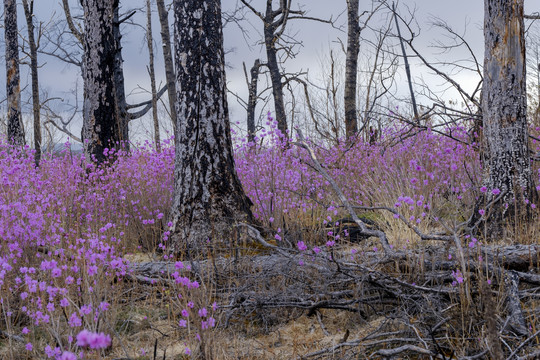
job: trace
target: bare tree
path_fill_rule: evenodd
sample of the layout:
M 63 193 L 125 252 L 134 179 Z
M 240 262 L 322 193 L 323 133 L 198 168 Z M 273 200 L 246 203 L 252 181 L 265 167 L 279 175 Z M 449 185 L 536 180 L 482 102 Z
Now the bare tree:
M 35 39 L 34 30 L 35 32 L 33 21 L 34 13 L 33 11 L 34 1 L 23 0 L 23 5 L 27 26 L 28 38 L 28 42 L 30 53 L 30 63 L 32 87 L 32 93 L 34 129 L 33 131 L 34 137 L 35 159 L 36 165 L 40 164 L 41 154 L 42 137 L 41 132 L 40 109 L 39 83 L 38 76 L 38 70 L 37 51 L 38 45 Z
M 169 28 L 168 13 L 165 7 L 164 0 L 156 0 L 156 1 L 161 28 L 161 35 L 166 77 L 170 112 L 170 116 L 173 124 L 173 128 L 176 134 L 176 111 L 175 107 L 176 101 L 175 76 L 174 62 L 173 61 L 171 46 L 171 38 Z
M 116 48 L 113 25 L 114 11 L 118 5 L 117 1 L 113 2 L 106 0 L 83 0 L 82 5 L 84 9 L 84 53 L 83 64 L 84 94 L 82 138 L 86 157 L 100 163 L 105 160 L 104 149 L 114 147 L 122 139 L 119 127 L 119 115 L 114 78 L 115 72 Z
M 147 43 L 149 54 L 149 61 L 148 70 L 151 82 L 152 104 L 152 112 L 154 128 L 154 140 L 157 152 L 161 151 L 160 137 L 159 122 L 157 111 L 157 95 L 154 64 L 154 59 L 152 31 L 151 8 L 151 4 L 150 0 L 146 0 L 147 24 L 147 30 L 146 35 L 147 39 Z
M 137 11 L 132 9 L 125 14 L 120 14 L 118 0 L 113 1 L 113 30 L 115 59 L 114 64 L 114 73 L 115 93 L 118 110 L 118 116 L 121 144 L 125 150 L 129 150 L 129 122 L 142 117 L 152 108 L 152 99 L 134 104 L 129 104 L 126 98 L 124 80 L 122 49 L 122 34 L 120 26 L 128 21 Z M 56 31 L 50 33 L 46 36 L 49 43 L 49 49 L 41 51 L 45 54 L 55 57 L 67 63 L 81 67 L 81 71 L 84 78 L 83 55 L 73 51 L 78 46 L 83 45 L 86 28 L 78 24 L 72 15 L 68 0 L 62 0 L 65 19 L 69 31 L 62 30 L 60 24 L 56 27 Z M 163 95 L 167 88 L 165 85 L 157 92 L 158 99 Z M 62 120 L 62 124 L 56 127 L 63 132 L 66 124 Z
M 501 233 L 502 226 L 513 214 L 523 214 L 526 208 L 525 200 L 535 201 L 538 195 L 534 187 L 529 156 L 527 113 L 525 45 L 524 31 L 523 0 L 485 0 L 484 36 L 485 41 L 484 80 L 482 92 L 483 125 L 485 150 L 487 158 L 485 183 L 489 190 L 500 189 L 501 195 L 490 191 L 487 200 L 496 202 L 491 210 L 491 220 L 488 225 L 491 234 L 497 235 Z
M 345 70 L 345 89 L 344 95 L 345 117 L 346 136 L 349 140 L 358 132 L 356 98 L 357 90 L 357 72 L 358 56 L 360 45 L 359 3 L 359 0 L 347 0 L 347 13 L 348 25 L 347 46 Z
M 233 235 L 232 224 L 238 221 L 252 221 L 253 217 L 250 208 L 251 202 L 244 193 L 236 173 L 233 159 L 225 81 L 223 39 L 221 19 L 221 5 L 219 0 L 209 0 L 202 2 L 195 0 L 175 0 L 175 57 L 177 72 L 177 125 L 178 135 L 175 139 L 176 154 L 175 171 L 175 187 L 171 214 L 173 247 L 176 253 L 184 247 L 189 255 L 203 251 L 203 246 L 209 241 L 230 241 Z
M 307 16 L 305 11 L 298 9 L 296 10 L 292 9 L 292 0 L 280 0 L 277 9 L 273 9 L 273 0 L 266 0 L 266 5 L 264 13 L 259 11 L 247 0 L 241 0 L 241 3 L 245 6 L 263 22 L 263 28 L 264 42 L 267 58 L 265 65 L 268 69 L 271 79 L 274 102 L 275 118 L 278 124 L 278 129 L 286 136 L 288 136 L 288 128 L 283 89 L 284 85 L 282 80 L 283 76 L 278 59 L 278 51 L 285 51 L 285 58 L 295 56 L 292 50 L 294 45 L 300 43 L 291 39 L 284 39 L 287 27 L 289 21 L 297 19 L 312 20 L 331 24 L 332 20 L 324 20 Z
M 401 35 L 398 18 L 394 3 L 392 3 L 392 10 L 394 17 L 396 28 L 398 35 L 403 56 L 406 74 L 407 76 L 409 89 L 415 120 L 415 122 L 419 122 L 419 117 L 418 108 L 417 108 L 415 95 L 413 89 L 411 74 L 410 68 L 407 55 L 405 48 L 404 41 Z
M 256 10 L 250 3 L 245 0 L 241 0 L 243 4 L 247 7 L 263 21 L 264 31 L 264 42 L 266 51 L 267 59 L 266 65 L 269 71 L 272 84 L 272 88 L 274 101 L 275 117 L 280 131 L 286 136 L 288 128 L 285 107 L 283 91 L 283 87 L 277 54 L 278 49 L 277 45 L 286 28 L 288 19 L 291 12 L 291 0 L 281 0 L 279 6 L 275 11 L 273 8 L 273 0 L 266 0 L 266 8 L 264 14 Z
M 259 75 L 260 63 L 259 59 L 256 59 L 250 71 L 250 78 L 248 78 L 247 70 L 244 62 L 243 67 L 246 80 L 248 87 L 247 117 L 247 125 L 248 137 L 249 141 L 254 141 L 256 131 L 255 124 L 255 111 L 258 95 L 258 79 Z
M 7 131 L 8 141 L 13 144 L 20 145 L 25 144 L 24 134 L 24 130 L 22 122 L 21 106 L 20 85 L 19 63 L 18 40 L 17 15 L 16 0 L 4 0 L 4 21 L 5 39 L 6 79 L 7 111 Z

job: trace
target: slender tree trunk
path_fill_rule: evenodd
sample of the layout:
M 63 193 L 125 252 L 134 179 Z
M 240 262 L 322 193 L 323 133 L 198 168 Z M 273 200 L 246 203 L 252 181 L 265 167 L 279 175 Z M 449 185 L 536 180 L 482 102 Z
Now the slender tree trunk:
M 83 62 L 84 91 L 83 122 L 82 137 L 85 153 L 88 159 L 100 163 L 105 160 L 104 149 L 118 146 L 118 142 L 122 139 L 119 127 L 119 113 L 117 105 L 117 96 L 114 79 L 115 73 L 115 63 L 117 54 L 113 27 L 114 10 L 118 5 L 118 1 L 102 0 L 83 0 L 85 33 L 84 34 L 84 58 Z
M 256 131 L 255 126 L 255 111 L 257 99 L 258 78 L 259 74 L 260 63 L 259 59 L 256 59 L 250 71 L 250 80 L 247 79 L 247 73 L 246 68 L 244 62 L 244 70 L 246 73 L 246 80 L 250 82 L 248 82 L 248 92 L 249 90 L 247 109 L 247 120 L 248 140 L 253 143 Z
M 164 0 L 156 0 L 156 1 L 161 28 L 161 33 L 163 52 L 167 85 L 170 110 L 170 115 L 172 120 L 174 132 L 176 136 L 176 120 L 177 118 L 175 105 L 176 103 L 175 72 L 171 46 L 171 38 L 169 28 L 168 13 L 165 7 Z
M 409 63 L 405 48 L 403 39 L 401 35 L 397 14 L 394 2 L 392 6 L 393 13 L 396 26 L 403 56 L 406 73 L 408 81 L 409 90 L 411 98 L 412 105 L 415 119 L 415 122 L 419 122 L 419 115 L 416 102 L 415 95 L 413 89 L 411 74 Z
M 356 93 L 357 95 L 357 68 L 359 48 L 359 38 L 360 32 L 358 12 L 359 6 L 359 0 L 347 0 L 348 35 L 346 59 L 345 76 L 344 102 L 345 112 L 346 137 L 349 139 L 353 137 L 358 131 L 357 118 Z
M 149 54 L 149 63 L 148 70 L 151 82 L 152 104 L 152 110 L 154 130 L 154 140 L 157 152 L 161 152 L 161 148 L 159 128 L 159 121 L 157 111 L 157 94 L 155 76 L 154 61 L 154 57 L 152 35 L 151 5 L 150 0 L 146 0 L 147 20 L 147 43 Z
M 220 241 L 229 245 L 234 236 L 234 223 L 241 221 L 252 221 L 251 203 L 244 193 L 234 167 L 226 91 L 222 27 L 221 22 L 221 6 L 219 0 L 175 0 L 175 57 L 177 72 L 177 123 L 178 135 L 175 139 L 176 154 L 175 163 L 175 186 L 171 216 L 172 245 L 175 252 L 186 251 L 191 256 L 202 253 L 206 244 L 217 245 Z
M 7 122 L 8 128 L 7 134 L 9 142 L 16 145 L 23 145 L 25 142 L 21 111 L 20 80 L 19 65 L 18 36 L 16 0 L 4 0 L 4 21 L 5 43 L 6 75 L 7 114 Z
M 129 136 L 129 127 L 130 115 L 127 108 L 127 102 L 125 94 L 125 81 L 123 69 L 122 44 L 121 46 L 122 35 L 120 29 L 120 19 L 118 2 L 115 2 L 113 10 L 113 20 L 112 24 L 113 26 L 114 48 L 114 82 L 118 112 L 118 116 L 120 135 L 119 139 L 121 142 L 121 148 L 129 152 L 130 145 Z
M 27 0 L 23 0 L 23 5 L 27 26 L 28 36 L 28 40 L 30 51 L 30 57 L 31 63 L 30 67 L 31 71 L 32 92 L 34 127 L 34 137 L 35 159 L 36 166 L 37 164 L 38 166 L 41 158 L 41 149 L 42 139 L 40 117 L 40 104 L 39 89 L 38 72 L 37 49 L 34 33 L 33 14 L 33 9 L 34 1 L 30 0 L 29 4 Z
M 482 93 L 483 135 L 486 155 L 485 172 L 485 183 L 489 191 L 487 201 L 492 200 L 498 196 L 492 193 L 493 188 L 500 190 L 503 195 L 490 211 L 491 215 L 488 226 L 491 234 L 499 234 L 504 222 L 513 218 L 516 214 L 520 215 L 527 207 L 523 200 L 536 200 L 537 195 L 532 178 L 531 165 L 529 156 L 528 129 L 526 115 L 527 110 L 525 49 L 523 11 L 523 0 L 485 0 L 484 36 L 485 40 L 484 79 Z
M 277 51 L 275 47 L 276 40 L 275 33 L 275 28 L 273 25 L 274 19 L 271 0 L 267 0 L 266 17 L 265 19 L 264 34 L 265 45 L 267 57 L 267 67 L 269 71 L 271 80 L 275 111 L 275 119 L 278 124 L 278 129 L 282 132 L 284 136 L 288 137 L 287 129 L 288 129 L 287 121 L 284 102 L 283 87 L 281 80 L 281 74 L 277 58 Z

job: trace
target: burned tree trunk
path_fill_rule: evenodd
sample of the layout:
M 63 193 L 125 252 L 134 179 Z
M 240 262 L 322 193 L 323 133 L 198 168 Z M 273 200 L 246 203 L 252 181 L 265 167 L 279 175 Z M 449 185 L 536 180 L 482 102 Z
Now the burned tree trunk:
M 524 200 L 535 200 L 537 195 L 532 178 L 528 140 L 526 84 L 526 69 L 523 12 L 523 0 L 485 0 L 484 34 L 485 38 L 484 80 L 482 92 L 483 138 L 487 160 L 485 164 L 485 184 L 488 189 L 486 203 L 500 198 L 489 211 L 491 215 L 488 227 L 492 234 L 499 234 L 504 222 L 517 214 L 521 215 L 527 207 Z M 498 197 L 498 191 L 503 195 Z
M 236 173 L 233 159 L 225 81 L 223 39 L 221 20 L 221 6 L 219 0 L 207 0 L 203 2 L 196 0 L 175 0 L 175 57 L 177 73 L 177 123 L 178 135 L 175 139 L 176 154 L 175 167 L 175 186 L 171 216 L 171 231 L 173 252 L 179 253 L 184 249 L 190 257 L 202 253 L 207 244 L 217 245 L 221 242 L 229 244 L 232 240 L 234 230 L 232 226 L 235 222 L 252 220 L 250 201 L 245 195 Z
M 288 136 L 287 131 L 288 127 L 287 122 L 284 102 L 283 85 L 281 81 L 281 75 L 277 58 L 277 54 L 276 43 L 278 39 L 275 33 L 277 28 L 274 12 L 272 8 L 272 0 L 267 0 L 267 6 L 264 21 L 264 38 L 267 57 L 267 61 L 266 65 L 269 71 L 271 80 L 275 111 L 275 118 L 278 125 L 278 129 L 286 136 Z M 287 14 L 282 15 L 287 17 Z M 284 9 L 279 10 L 284 11 Z
M 121 43 L 122 35 L 120 29 L 121 24 L 118 4 L 117 0 L 114 4 L 113 13 L 113 20 L 112 24 L 114 43 L 114 82 L 116 97 L 116 101 L 118 112 L 118 126 L 121 144 L 121 148 L 129 152 L 130 141 L 129 143 L 129 124 L 130 118 L 127 107 L 127 103 L 125 93 L 125 82 L 123 70 L 123 66 L 122 47 Z
M 248 80 L 246 68 L 244 62 L 244 69 L 246 77 L 246 81 L 248 81 L 248 91 L 247 116 L 247 122 L 248 140 L 253 143 L 256 131 L 255 126 L 255 110 L 257 99 L 257 92 L 260 63 L 259 59 L 256 59 L 253 66 L 250 71 L 250 79 Z
M 7 116 L 7 131 L 8 141 L 15 145 L 23 145 L 25 142 L 21 111 L 20 81 L 19 66 L 18 39 L 17 17 L 16 0 L 4 0 L 4 19 L 5 41 L 6 75 Z
M 356 95 L 357 91 L 357 68 L 359 48 L 359 40 L 360 30 L 358 13 L 359 5 L 359 0 L 347 0 L 348 35 L 347 46 L 345 74 L 344 104 L 345 110 L 345 116 L 346 136 L 348 140 L 358 132 L 357 118 Z
M 27 0 L 23 0 L 23 5 L 27 26 L 28 36 L 28 40 L 30 51 L 30 61 L 32 92 L 34 126 L 34 137 L 35 159 L 36 165 L 39 165 L 41 157 L 41 148 L 42 138 L 41 134 L 40 111 L 39 83 L 38 76 L 37 47 L 34 34 L 33 13 L 34 0 L 30 0 L 29 4 Z
M 175 105 L 176 101 L 175 74 L 171 48 L 171 39 L 169 30 L 168 13 L 165 7 L 164 0 L 156 0 L 156 2 L 161 28 L 161 34 L 166 77 L 170 112 L 170 116 L 172 120 L 174 132 L 176 136 L 176 120 L 177 118 Z
M 112 2 L 108 0 L 83 0 L 85 33 L 84 34 L 84 58 L 83 62 L 84 94 L 82 138 L 85 152 L 87 159 L 100 163 L 105 160 L 104 149 L 117 146 L 117 142 L 121 139 L 119 125 L 119 116 L 114 78 L 115 72 L 116 49 L 113 26 L 114 9 L 117 5 L 117 1 Z
M 146 0 L 147 20 L 147 43 L 149 54 L 149 63 L 148 70 L 151 82 L 152 104 L 152 112 L 154 128 L 154 140 L 157 152 L 161 151 L 159 123 L 157 111 L 157 94 L 155 77 L 154 60 L 152 33 L 151 6 L 150 0 Z

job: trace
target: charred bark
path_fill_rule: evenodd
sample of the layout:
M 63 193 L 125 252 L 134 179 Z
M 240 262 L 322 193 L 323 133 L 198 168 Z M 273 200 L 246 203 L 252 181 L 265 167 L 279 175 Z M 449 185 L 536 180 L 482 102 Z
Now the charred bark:
M 25 143 L 21 109 L 20 82 L 19 63 L 18 40 L 17 13 L 16 4 L 16 0 L 4 0 L 4 20 L 6 71 L 6 85 L 7 107 L 7 131 L 8 141 L 15 145 L 22 145 Z
M 114 82 L 118 114 L 118 118 L 119 137 L 121 147 L 125 150 L 129 151 L 129 124 L 130 118 L 127 107 L 127 103 L 125 93 L 125 82 L 123 70 L 123 66 L 122 47 L 121 43 L 122 35 L 120 29 L 120 24 L 121 26 L 118 2 L 116 0 L 113 10 L 113 20 L 112 24 L 114 43 Z
M 147 43 L 149 54 L 149 63 L 148 70 L 151 82 L 152 104 L 152 111 L 154 130 L 154 140 L 157 152 L 161 151 L 159 123 L 157 111 L 157 94 L 155 76 L 154 61 L 154 57 L 152 35 L 151 5 L 150 0 L 146 0 L 147 20 Z
M 165 8 L 164 0 L 156 0 L 156 1 L 161 28 L 161 33 L 166 79 L 167 83 L 170 112 L 170 116 L 172 120 L 174 132 L 176 136 L 176 120 L 177 118 L 175 105 L 176 101 L 175 72 L 171 47 L 171 38 L 169 29 L 168 14 Z
M 483 140 L 486 157 L 485 184 L 488 189 L 487 197 L 481 201 L 490 202 L 497 200 L 489 212 L 488 232 L 495 235 L 500 234 L 504 223 L 508 220 L 515 220 L 522 217 L 527 210 L 526 200 L 535 201 L 537 196 L 533 181 L 529 156 L 528 129 L 526 116 L 527 108 L 525 47 L 523 13 L 523 0 L 511 1 L 485 0 L 484 34 L 485 38 L 484 80 L 482 92 Z M 500 190 L 502 197 L 492 192 L 496 189 Z
M 250 71 L 251 78 L 248 80 L 247 77 L 247 73 L 244 62 L 244 70 L 246 73 L 246 79 L 248 82 L 248 93 L 247 114 L 247 120 L 248 140 L 253 143 L 256 131 L 255 124 L 255 111 L 257 99 L 258 78 L 259 74 L 260 63 L 259 59 L 256 59 Z
M 359 39 L 360 31 L 358 11 L 359 11 L 359 0 L 347 0 L 348 35 L 345 71 L 344 108 L 345 106 L 345 118 L 346 136 L 348 140 L 358 132 L 357 118 L 356 95 L 357 72 L 359 48 Z
M 107 148 L 115 147 L 122 138 L 119 127 L 119 113 L 117 103 L 117 96 L 114 77 L 115 76 L 116 48 L 113 23 L 114 11 L 118 1 L 113 2 L 106 0 L 83 0 L 85 33 L 84 34 L 84 58 L 83 62 L 84 94 L 82 139 L 87 159 L 100 163 L 105 160 L 104 151 Z
M 251 203 L 244 193 L 234 167 L 226 91 L 226 87 L 220 1 L 176 0 L 174 4 L 175 8 L 175 58 L 177 73 L 177 126 L 178 134 L 175 140 L 176 153 L 175 164 L 175 186 L 171 216 L 171 225 L 172 249 L 178 254 L 184 249 L 189 257 L 204 253 L 204 247 L 208 244 L 231 243 L 234 231 L 233 226 L 234 222 L 252 221 Z
M 28 37 L 28 42 L 30 50 L 30 62 L 32 91 L 33 113 L 34 138 L 35 160 L 36 165 L 39 165 L 41 157 L 41 150 L 42 138 L 41 134 L 40 111 L 39 83 L 38 76 L 37 46 L 34 35 L 33 10 L 34 1 L 32 0 L 28 4 L 28 0 L 23 0 L 23 6 L 27 25 Z

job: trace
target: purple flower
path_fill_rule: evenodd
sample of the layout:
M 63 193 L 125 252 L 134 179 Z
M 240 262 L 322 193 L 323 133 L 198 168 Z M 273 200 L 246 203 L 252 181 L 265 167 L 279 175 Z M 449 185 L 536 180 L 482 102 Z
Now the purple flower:
M 203 308 L 198 311 L 199 317 L 204 318 L 202 317 L 206 317 L 208 313 L 207 314 L 207 309 L 205 308 Z
M 56 359 L 59 360 L 76 360 L 77 358 L 77 356 L 73 353 L 66 351 L 65 351 L 61 356 Z
M 497 188 L 496 188 L 492 190 L 492 194 L 495 195 L 501 194 L 500 193 L 501 191 Z
M 110 336 L 103 333 L 94 333 L 87 330 L 82 330 L 77 336 L 77 345 L 81 347 L 88 347 L 92 349 L 96 349 L 105 348 L 109 347 L 111 343 L 111 339 Z

